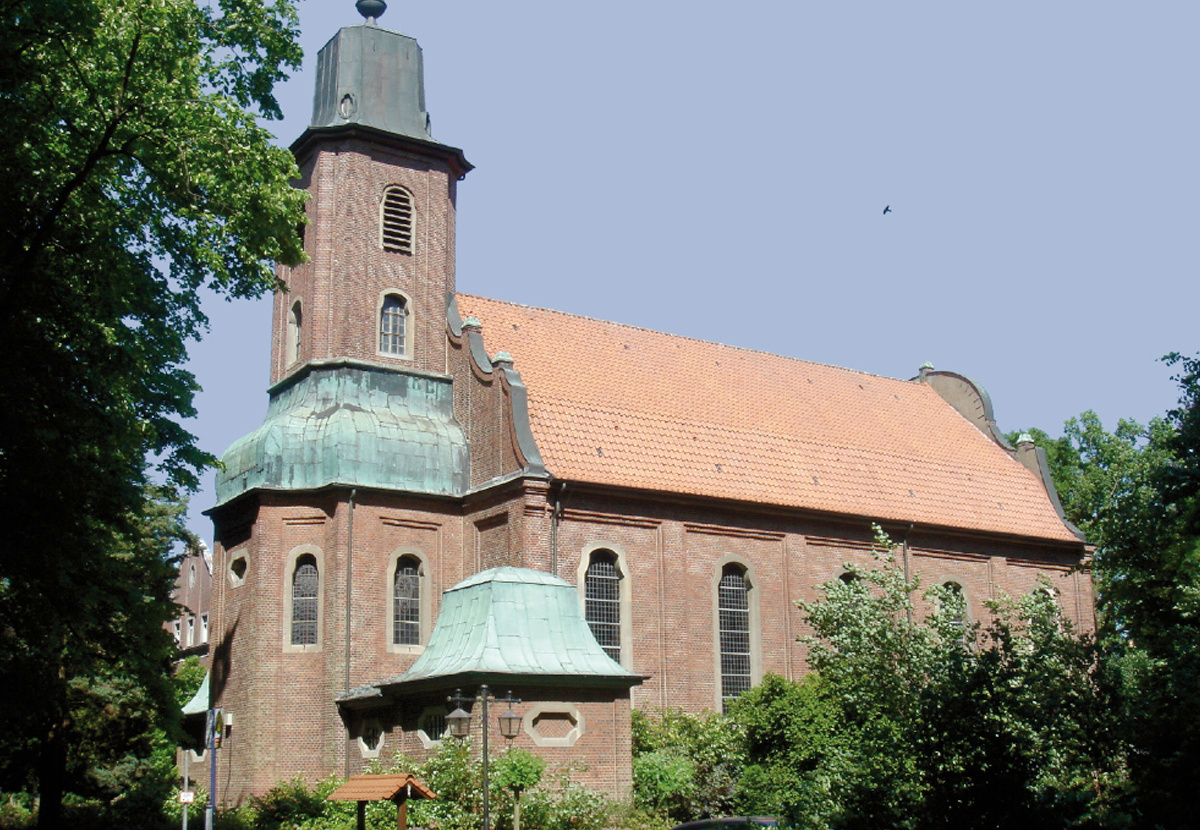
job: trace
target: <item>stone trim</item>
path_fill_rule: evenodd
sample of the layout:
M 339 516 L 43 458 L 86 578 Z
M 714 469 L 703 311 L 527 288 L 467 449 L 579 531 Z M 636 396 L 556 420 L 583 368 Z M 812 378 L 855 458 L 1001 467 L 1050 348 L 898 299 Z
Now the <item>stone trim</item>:
M 538 703 L 523 716 L 523 730 L 533 741 L 537 747 L 571 747 L 584 735 L 586 727 L 584 717 L 575 704 L 569 703 Z M 573 725 L 566 735 L 561 737 L 543 736 L 538 732 L 536 722 L 544 715 L 553 715 L 555 714 L 565 715 Z
M 323 647 L 323 631 L 325 619 L 325 598 L 327 579 L 322 549 L 312 544 L 302 544 L 293 548 L 288 554 L 283 563 L 282 622 L 282 648 L 284 653 L 304 653 L 321 651 Z M 293 576 L 298 558 L 306 554 L 315 557 L 318 574 L 317 609 L 317 640 L 316 644 L 296 645 L 291 643 L 292 624 Z

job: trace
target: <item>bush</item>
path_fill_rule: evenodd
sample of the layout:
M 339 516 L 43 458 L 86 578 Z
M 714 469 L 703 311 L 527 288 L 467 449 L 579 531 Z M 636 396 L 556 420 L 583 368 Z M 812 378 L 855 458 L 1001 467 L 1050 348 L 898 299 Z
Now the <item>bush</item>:
M 709 711 L 697 715 L 674 709 L 662 709 L 652 716 L 635 709 L 632 720 L 635 805 L 680 822 L 700 818 L 729 815 L 733 812 L 736 789 L 746 758 L 745 734 L 739 723 L 724 715 Z
M 0 830 L 23 830 L 34 826 L 36 819 L 34 811 L 34 797 L 31 793 L 19 792 L 17 793 L 0 793 Z

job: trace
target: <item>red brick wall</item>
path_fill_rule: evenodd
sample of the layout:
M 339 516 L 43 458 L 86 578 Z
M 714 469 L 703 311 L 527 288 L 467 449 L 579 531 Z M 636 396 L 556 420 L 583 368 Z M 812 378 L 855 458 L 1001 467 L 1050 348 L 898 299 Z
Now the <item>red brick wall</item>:
M 794 603 L 818 598 L 817 584 L 837 578 L 847 560 L 871 564 L 869 519 L 805 516 L 734 504 L 700 504 L 662 495 L 600 491 L 539 479 L 521 480 L 509 389 L 500 371 L 476 366 L 464 339 L 446 332 L 445 295 L 454 288 L 454 177 L 442 162 L 341 138 L 302 162 L 303 182 L 312 186 L 306 246 L 313 262 L 283 273 L 290 291 L 275 298 L 272 381 L 288 374 L 284 350 L 288 307 L 297 296 L 304 300 L 303 360 L 351 358 L 453 375 L 455 412 L 471 444 L 471 495 L 440 501 L 399 493 L 357 492 L 351 521 L 350 491 L 251 494 L 216 511 L 212 664 L 217 699 L 232 717 L 229 739 L 219 753 L 221 799 L 231 804 L 298 774 L 310 781 L 362 768 L 362 752 L 349 738 L 333 701 L 349 687 L 393 678 L 411 666 L 420 649 L 390 648 L 390 572 L 399 551 L 421 557 L 431 622 L 442 592 L 477 571 L 501 564 L 548 570 L 575 584 L 584 552 L 600 545 L 620 551 L 628 571 L 630 599 L 624 624 L 632 626 L 626 667 L 650 678 L 629 697 L 529 688 L 516 693 L 532 702 L 564 697 L 583 711 L 588 728 L 573 748 L 527 746 L 555 765 L 581 759 L 589 765 L 588 781 L 610 792 L 628 791 L 629 703 L 640 708 L 679 706 L 694 711 L 719 707 L 714 590 L 723 562 L 736 561 L 748 569 L 758 633 L 758 670 L 798 679 L 805 671 L 802 616 Z M 1083 630 L 1093 628 L 1091 585 L 1085 575 L 1067 572 L 1080 554 L 1078 547 L 1056 547 L 898 527 L 887 529 L 908 550 L 908 564 L 931 584 L 952 580 L 964 586 L 971 615 L 982 615 L 984 599 L 1031 590 L 1040 572 L 1052 575 L 1063 607 Z M 320 645 L 303 650 L 289 648 L 291 562 L 298 547 L 319 554 L 322 608 Z M 378 244 L 379 201 L 386 184 L 402 183 L 414 194 L 418 228 L 413 255 L 382 252 Z M 411 359 L 377 355 L 377 308 L 382 291 L 400 289 L 411 299 Z M 384 744 L 418 754 L 412 702 L 387 716 L 397 725 Z M 231 555 L 249 558 L 244 584 L 236 587 L 229 574 Z M 352 566 L 350 649 L 346 648 L 347 576 Z
M 271 379 L 274 383 L 296 368 L 285 354 L 288 311 L 297 299 L 302 301 L 303 323 L 301 361 L 355 358 L 445 374 L 445 295 L 454 289 L 454 250 L 456 179 L 445 162 L 353 138 L 341 138 L 322 143 L 315 155 L 301 160 L 301 184 L 313 194 L 306 211 L 310 221 L 305 233 L 305 249 L 312 261 L 294 269 L 280 268 L 280 275 L 289 290 L 275 296 Z M 380 245 L 380 209 L 384 188 L 399 183 L 410 190 L 414 196 L 415 233 L 412 254 L 385 252 Z M 401 290 L 410 300 L 408 358 L 378 354 L 377 314 L 383 292 Z
M 502 685 L 491 689 L 492 696 L 511 693 L 521 701 L 513 708 L 524 717 L 520 733 L 510 742 L 500 734 L 497 717 L 509 707 L 507 703 L 491 701 L 488 712 L 489 754 L 492 759 L 510 745 L 529 750 L 548 763 L 542 781 L 551 786 L 562 771 L 570 770 L 573 781 L 618 798 L 628 798 L 632 784 L 631 768 L 630 703 L 626 690 L 583 689 L 555 690 L 516 685 Z M 378 756 L 385 761 L 398 752 L 417 761 L 424 760 L 437 751 L 437 745 L 426 746 L 418 734 L 421 713 L 428 707 L 453 708 L 445 699 L 451 690 L 389 701 L 376 708 L 354 713 L 350 728 L 357 736 L 365 719 L 379 721 L 385 732 Z M 474 758 L 481 758 L 483 720 L 479 702 L 464 706 L 471 713 L 470 740 Z M 570 708 L 579 718 L 547 726 L 545 715 L 539 720 L 536 716 L 540 707 L 560 711 Z M 579 731 L 571 746 L 550 746 L 535 740 L 534 733 L 546 732 L 543 737 L 566 738 L 572 725 Z M 352 746 L 354 773 L 365 769 L 371 762 L 356 740 Z M 479 691 L 476 687 L 461 689 L 467 697 Z

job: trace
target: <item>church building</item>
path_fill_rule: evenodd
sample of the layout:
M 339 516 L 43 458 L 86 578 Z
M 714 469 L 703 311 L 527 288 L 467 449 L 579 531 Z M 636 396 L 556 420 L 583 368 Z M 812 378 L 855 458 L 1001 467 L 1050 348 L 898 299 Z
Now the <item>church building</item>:
M 210 643 L 212 705 L 223 707 L 227 732 L 217 760 L 220 801 L 230 805 L 288 778 L 352 774 L 398 750 L 419 758 L 442 740 L 457 688 L 469 699 L 485 684 L 522 719 L 513 741 L 551 762 L 583 765 L 578 781 L 619 797 L 631 788 L 629 711 L 662 707 L 718 711 L 769 672 L 798 680 L 806 671 L 801 601 L 810 601 L 850 563 L 871 563 L 874 522 L 895 539 L 897 562 L 924 582 L 961 590 L 969 617 L 983 618 L 989 598 L 1027 593 L 1047 579 L 1066 615 L 1083 631 L 1093 628 L 1093 598 L 1082 536 L 1064 520 L 1042 453 L 1028 440 L 1011 447 L 996 428 L 988 395 L 967 377 L 927 366 L 905 381 L 458 292 L 455 283 L 455 216 L 459 185 L 473 168 L 461 150 L 431 139 L 417 41 L 380 25 L 381 0 L 358 0 L 366 22 L 340 30 L 320 52 L 311 125 L 292 145 L 308 201 L 304 265 L 279 270 L 288 291 L 275 296 L 268 413 L 263 423 L 227 450 L 217 484 Z M 503 742 L 493 717 L 493 746 Z

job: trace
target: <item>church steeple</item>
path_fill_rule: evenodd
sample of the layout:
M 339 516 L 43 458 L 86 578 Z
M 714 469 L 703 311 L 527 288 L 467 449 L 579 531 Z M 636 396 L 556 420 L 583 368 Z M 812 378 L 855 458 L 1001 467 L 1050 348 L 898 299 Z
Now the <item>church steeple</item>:
M 357 124 L 380 129 L 398 135 L 424 140 L 430 139 L 429 116 L 425 109 L 422 52 L 416 40 L 401 33 L 378 27 L 374 22 L 387 6 L 380 0 L 359 0 L 357 7 L 367 20 L 366 24 L 344 28 L 319 52 L 312 122 L 312 128 Z
M 425 104 L 421 49 L 415 39 L 374 23 L 387 5 L 381 0 L 359 0 L 357 5 L 367 22 L 341 29 L 319 52 L 312 123 L 292 146 L 301 172 L 300 186 L 310 191 L 304 245 L 311 262 L 279 273 L 289 290 L 276 298 L 271 379 L 275 384 L 312 363 L 351 359 L 390 366 L 399 371 L 445 372 L 445 302 L 454 289 L 455 206 L 457 183 L 471 168 L 460 150 L 432 140 Z
M 413 38 L 374 25 L 385 4 L 379 0 L 358 0 L 367 23 L 341 29 L 319 53 L 313 123 L 292 146 L 301 173 L 298 185 L 310 193 L 304 237 L 308 263 L 278 271 L 286 290 L 275 294 L 270 401 L 264 425 L 229 448 L 216 486 L 222 505 L 252 490 L 306 491 L 335 486 L 361 487 L 445 496 L 464 492 L 470 477 L 466 437 L 455 419 L 447 342 L 447 297 L 454 292 L 456 183 L 472 168 L 460 150 L 431 140 L 425 111 L 420 48 Z

